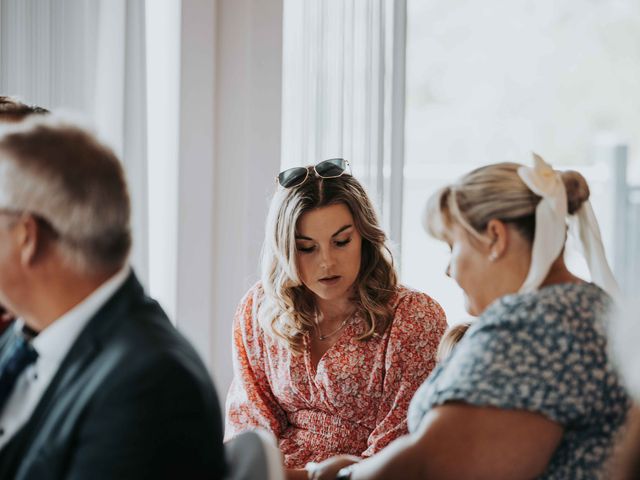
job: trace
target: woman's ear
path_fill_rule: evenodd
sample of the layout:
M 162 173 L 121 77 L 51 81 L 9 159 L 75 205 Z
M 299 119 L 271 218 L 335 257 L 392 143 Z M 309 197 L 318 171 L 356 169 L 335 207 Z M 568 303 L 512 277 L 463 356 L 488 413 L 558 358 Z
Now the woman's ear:
M 489 253 L 489 260 L 493 262 L 496 261 L 504 255 L 509 245 L 509 231 L 506 224 L 500 220 L 496 219 L 492 219 L 487 223 L 486 234 L 490 240 Z

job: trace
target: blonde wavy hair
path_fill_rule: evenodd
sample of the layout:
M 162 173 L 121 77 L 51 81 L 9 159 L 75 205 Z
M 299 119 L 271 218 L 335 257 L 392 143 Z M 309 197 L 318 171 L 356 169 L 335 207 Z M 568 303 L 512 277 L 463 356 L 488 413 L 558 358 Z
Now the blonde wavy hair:
M 365 340 L 384 332 L 392 320 L 394 312 L 391 301 L 397 290 L 397 278 L 391 253 L 386 245 L 386 235 L 380 227 L 374 207 L 361 184 L 350 175 L 327 179 L 321 178 L 310 171 L 309 176 L 302 185 L 287 189 L 279 188 L 272 199 L 267 219 L 265 239 L 262 251 L 261 276 L 264 295 L 256 308 L 259 322 L 263 329 L 286 343 L 292 352 L 300 353 L 302 349 L 302 336 L 313 329 L 316 310 L 314 295 L 301 283 L 296 262 L 297 254 L 295 238 L 298 220 L 307 212 L 317 208 L 338 204 L 345 204 L 352 214 L 355 227 L 362 237 L 362 248 L 360 269 L 355 284 L 353 300 L 366 325 L 365 332 L 357 339 Z
M 535 231 L 535 212 L 541 197 L 531 191 L 518 175 L 518 168 L 523 165 L 516 163 L 497 163 L 478 168 L 465 175 L 458 181 L 442 188 L 432 195 L 428 201 L 423 220 L 424 226 L 428 233 L 438 239 L 446 241 L 450 228 L 454 222 L 463 227 L 472 237 L 482 242 L 486 240 L 482 235 L 485 231 L 490 220 L 495 219 L 511 224 L 528 240 L 533 243 Z M 587 182 L 579 172 L 573 171 L 560 172 L 567 194 L 568 213 L 572 214 L 579 210 L 583 202 L 589 198 L 590 192 Z

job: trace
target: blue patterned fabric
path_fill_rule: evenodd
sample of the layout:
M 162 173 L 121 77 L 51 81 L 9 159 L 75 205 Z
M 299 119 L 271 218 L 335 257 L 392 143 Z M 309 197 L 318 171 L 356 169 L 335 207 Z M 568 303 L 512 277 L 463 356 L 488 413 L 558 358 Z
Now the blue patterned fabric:
M 472 405 L 524 410 L 539 413 L 564 426 L 564 436 L 541 479 L 580 479 L 601 478 L 614 441 L 614 435 L 625 420 L 630 401 L 608 357 L 604 324 L 611 301 L 607 294 L 594 284 L 559 284 L 543 288 L 533 293 L 508 295 L 496 301 L 475 321 L 449 358 L 439 365 L 416 393 L 409 408 L 408 421 L 410 431 L 415 431 L 427 410 L 449 401 L 462 401 Z

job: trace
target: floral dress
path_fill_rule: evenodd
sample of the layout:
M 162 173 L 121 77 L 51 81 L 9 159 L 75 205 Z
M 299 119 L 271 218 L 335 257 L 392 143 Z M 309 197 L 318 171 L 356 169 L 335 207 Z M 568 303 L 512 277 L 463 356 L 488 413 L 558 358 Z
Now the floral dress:
M 352 317 L 333 346 L 323 355 L 316 368 L 312 366 L 308 336 L 304 337 L 304 353 L 296 355 L 290 352 L 286 345 L 264 332 L 254 314 L 263 292 L 258 284 L 243 298 L 236 313 L 233 331 L 233 359 L 234 377 L 226 402 L 226 440 L 242 431 L 258 427 L 269 430 L 277 437 L 287 468 L 302 468 L 309 461 L 319 461 L 343 453 L 366 457 L 376 453 L 394 439 L 407 433 L 406 413 L 412 396 L 434 367 L 437 347 L 447 326 L 443 309 L 427 295 L 400 287 L 393 301 L 396 315 L 384 334 L 364 341 L 355 339 L 364 331 L 364 323 L 359 315 Z
M 605 324 L 611 302 L 607 294 L 594 284 L 574 284 L 568 283 L 545 287 L 534 293 L 508 295 L 493 303 L 473 324 L 449 357 L 434 372 L 416 394 L 409 409 L 409 430 L 416 431 L 426 411 L 450 401 L 461 401 L 473 405 L 522 410 L 541 414 L 564 427 L 563 437 L 541 479 L 578 479 L 607 478 L 606 466 L 617 432 L 625 420 L 629 406 L 629 399 L 608 356 Z

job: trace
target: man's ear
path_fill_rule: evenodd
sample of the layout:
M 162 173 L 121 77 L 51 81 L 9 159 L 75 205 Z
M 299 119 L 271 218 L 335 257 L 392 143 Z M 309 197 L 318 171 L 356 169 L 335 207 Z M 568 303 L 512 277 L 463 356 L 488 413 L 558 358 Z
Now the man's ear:
M 496 261 L 504 255 L 509 245 L 509 230 L 506 224 L 500 220 L 496 219 L 493 219 L 488 222 L 486 230 L 486 235 L 490 238 L 489 257 L 489 261 Z
M 40 226 L 34 216 L 27 214 L 20 219 L 15 227 L 14 234 L 16 237 L 17 245 L 20 252 L 20 258 L 21 264 L 25 267 L 29 267 L 33 265 L 39 253 L 43 246 L 42 244 L 43 240 Z

